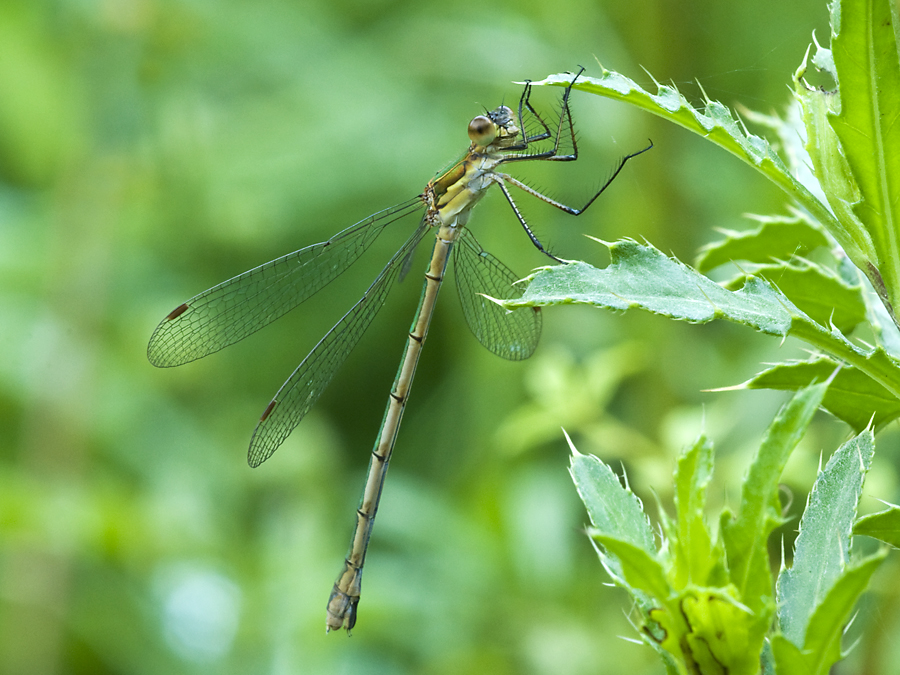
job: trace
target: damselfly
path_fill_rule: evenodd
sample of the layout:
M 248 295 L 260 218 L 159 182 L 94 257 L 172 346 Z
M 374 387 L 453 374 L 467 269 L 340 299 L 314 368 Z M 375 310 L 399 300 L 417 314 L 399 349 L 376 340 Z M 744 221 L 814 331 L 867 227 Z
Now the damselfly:
M 518 209 L 508 188 L 513 186 L 569 214 L 581 215 L 612 182 L 628 160 L 653 146 L 623 157 L 610 177 L 580 210 L 549 198 L 498 168 L 524 161 L 575 161 L 579 155 L 569 105 L 570 92 L 582 69 L 572 79 L 562 95 L 558 120 L 551 129 L 530 103 L 531 86 L 527 82 L 515 112 L 504 104 L 475 118 L 467 126 L 471 143 L 464 157 L 429 182 L 419 196 L 375 214 L 322 242 L 299 250 L 248 271 L 195 296 L 172 311 L 153 332 L 148 348 L 149 361 L 159 367 L 176 366 L 205 356 L 241 340 L 291 310 L 345 272 L 389 225 L 415 214 L 419 223 L 361 298 L 320 341 L 287 380 L 264 410 L 251 439 L 248 460 L 253 468 L 268 459 L 314 405 L 377 314 L 394 282 L 405 275 L 417 245 L 432 231 L 435 241 L 421 296 L 370 461 L 364 492 L 359 506 L 350 551 L 327 604 L 327 630 L 355 627 L 364 561 L 387 470 L 421 350 L 426 339 L 438 292 L 451 256 L 457 269 L 455 275 L 464 316 L 475 337 L 491 352 L 510 360 L 527 359 L 535 350 L 542 329 L 539 307 L 508 312 L 487 298 L 518 298 L 517 275 L 481 247 L 467 226 L 471 211 L 492 185 L 498 185 L 535 248 L 554 260 L 564 263 L 545 249 Z

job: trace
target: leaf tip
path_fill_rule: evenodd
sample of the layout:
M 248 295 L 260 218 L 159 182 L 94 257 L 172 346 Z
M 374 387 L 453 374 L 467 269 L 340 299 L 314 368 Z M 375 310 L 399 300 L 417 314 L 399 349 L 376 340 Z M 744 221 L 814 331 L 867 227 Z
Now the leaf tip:
M 571 438 L 565 429 L 561 427 L 561 429 L 565 437 L 567 443 L 573 456 L 573 459 L 579 457 L 583 456 L 577 449 L 571 439 Z
M 584 236 L 594 241 L 599 243 L 609 249 L 612 249 L 616 242 L 610 242 L 594 236 L 585 234 Z

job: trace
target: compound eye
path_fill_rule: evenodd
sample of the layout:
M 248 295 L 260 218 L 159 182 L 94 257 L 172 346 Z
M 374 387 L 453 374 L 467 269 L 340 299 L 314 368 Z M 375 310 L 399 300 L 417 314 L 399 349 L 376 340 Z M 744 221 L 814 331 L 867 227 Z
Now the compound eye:
M 468 127 L 468 135 L 472 142 L 479 146 L 488 146 L 494 141 L 497 135 L 497 128 L 493 121 L 486 116 L 481 115 L 474 118 L 470 123 Z

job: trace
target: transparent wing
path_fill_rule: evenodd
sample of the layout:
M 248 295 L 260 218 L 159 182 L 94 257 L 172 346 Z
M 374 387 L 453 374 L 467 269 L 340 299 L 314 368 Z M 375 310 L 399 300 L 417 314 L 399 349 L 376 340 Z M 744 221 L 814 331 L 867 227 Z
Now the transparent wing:
M 314 405 L 384 304 L 390 288 L 401 272 L 408 254 L 414 249 L 429 229 L 427 222 L 423 219 L 416 231 L 391 259 L 360 300 L 337 322 L 308 355 L 279 390 L 263 414 L 253 434 L 248 455 L 248 463 L 254 468 L 269 458 Z
M 540 338 L 542 322 L 540 308 L 524 308 L 511 312 L 504 309 L 487 299 L 482 294 L 501 299 L 521 297 L 523 290 L 521 286 L 514 283 L 520 278 L 496 258 L 482 249 L 469 230 L 463 229 L 460 234 L 454 252 L 454 262 L 455 276 L 460 299 L 467 324 L 479 342 L 494 354 L 510 360 L 524 360 L 532 355 Z
M 347 269 L 373 242 L 388 225 L 423 208 L 423 202 L 417 198 L 379 212 L 340 232 L 328 240 L 291 253 L 241 274 L 201 293 L 175 309 L 155 329 L 148 346 L 148 358 L 155 366 L 164 367 L 180 365 L 203 357 L 241 340 L 293 309 L 320 290 Z

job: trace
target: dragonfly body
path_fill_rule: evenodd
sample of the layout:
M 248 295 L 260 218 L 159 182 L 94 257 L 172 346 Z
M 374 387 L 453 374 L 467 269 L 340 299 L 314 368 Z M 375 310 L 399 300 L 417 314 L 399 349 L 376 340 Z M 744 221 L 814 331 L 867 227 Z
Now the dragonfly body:
M 465 320 L 477 339 L 491 352 L 513 361 L 528 358 L 537 346 L 541 330 L 541 315 L 538 308 L 506 312 L 487 297 L 519 297 L 518 276 L 480 247 L 467 226 L 473 208 L 493 184 L 499 186 L 529 238 L 540 251 L 557 261 L 539 242 L 517 208 L 507 186 L 514 186 L 574 216 L 584 212 L 620 172 L 627 160 L 643 151 L 626 156 L 600 190 L 579 210 L 545 196 L 498 169 L 501 165 L 521 161 L 572 161 L 577 159 L 577 147 L 567 100 L 578 73 L 564 92 L 558 124 L 553 132 L 529 103 L 530 85 L 526 85 L 516 113 L 504 105 L 474 118 L 467 127 L 471 145 L 462 159 L 429 182 L 421 195 L 378 213 L 334 235 L 330 240 L 310 246 L 245 272 L 198 295 L 170 312 L 154 331 L 148 346 L 148 359 L 160 367 L 178 365 L 207 355 L 238 341 L 291 310 L 327 285 L 356 261 L 382 231 L 411 215 L 420 214 L 419 224 L 360 299 L 317 344 L 279 390 L 264 411 L 251 439 L 247 460 L 254 467 L 267 460 L 313 406 L 380 310 L 395 280 L 402 278 L 419 243 L 432 231 L 435 238 L 418 309 L 414 317 L 372 455 L 349 552 L 327 604 L 327 630 L 355 627 L 363 566 L 387 470 L 421 351 L 427 336 L 439 289 L 452 259 Z M 561 142 L 571 141 L 570 153 L 560 153 Z
M 411 387 L 417 363 L 426 339 L 436 301 L 448 264 L 452 248 L 468 220 L 472 210 L 493 182 L 501 180 L 491 172 L 503 156 L 498 151 L 501 142 L 505 144 L 515 139 L 518 133 L 509 108 L 502 106 L 487 115 L 498 131 L 489 146 L 480 145 L 474 140 L 464 159 L 430 182 L 421 196 L 428 207 L 423 221 L 437 231 L 431 260 L 426 273 L 422 297 L 409 333 L 408 340 L 388 402 L 382 427 L 373 450 L 363 496 L 357 511 L 357 518 L 349 555 L 333 589 L 327 608 L 327 630 L 354 627 L 356 619 L 356 609 L 360 596 L 362 569 L 389 462 Z M 531 312 L 538 313 L 539 307 Z

